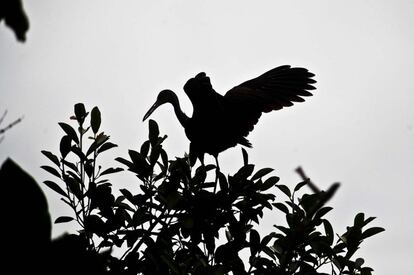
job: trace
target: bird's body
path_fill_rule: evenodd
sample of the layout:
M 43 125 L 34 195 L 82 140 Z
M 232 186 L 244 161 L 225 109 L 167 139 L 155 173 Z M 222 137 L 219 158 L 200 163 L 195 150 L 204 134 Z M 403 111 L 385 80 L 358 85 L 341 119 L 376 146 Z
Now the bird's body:
M 161 90 L 156 102 L 146 114 L 144 120 L 159 106 L 167 102 L 172 104 L 177 117 L 184 128 L 186 135 L 191 142 L 190 147 L 190 156 L 198 157 L 202 161 L 205 152 L 217 158 L 219 153 L 238 144 L 251 147 L 250 143 L 246 138 L 260 117 L 262 112 L 268 112 L 290 106 L 295 102 L 301 102 L 305 100 L 301 97 L 313 95 L 308 90 L 316 89 L 311 85 L 316 81 L 312 79 L 314 75 L 303 68 L 295 68 L 285 65 L 273 69 L 258 77 L 245 82 L 231 89 L 223 96 L 214 91 L 209 79 L 205 73 L 200 73 L 186 82 L 184 89 L 193 105 L 193 114 L 191 118 L 186 116 L 180 108 L 177 96 L 170 90 Z

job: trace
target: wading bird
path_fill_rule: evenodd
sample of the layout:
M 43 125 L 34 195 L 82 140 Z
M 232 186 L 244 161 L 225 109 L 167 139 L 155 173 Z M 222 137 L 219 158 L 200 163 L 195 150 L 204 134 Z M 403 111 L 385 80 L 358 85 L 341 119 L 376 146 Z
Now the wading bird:
M 290 106 L 295 102 L 304 102 L 304 97 L 313 95 L 308 91 L 316 88 L 310 84 L 317 83 L 311 78 L 315 75 L 304 68 L 293 68 L 287 64 L 275 68 L 253 79 L 247 81 L 231 89 L 223 96 L 214 91 L 209 79 L 204 72 L 198 74 L 184 85 L 184 90 L 192 103 L 193 107 L 193 114 L 191 118 L 182 111 L 176 94 L 170 90 L 162 90 L 158 95 L 156 101 L 144 116 L 143 120 L 147 119 L 158 107 L 166 103 L 172 104 L 177 118 L 185 130 L 186 135 L 190 141 L 190 162 L 193 166 L 197 158 L 203 163 L 204 154 L 207 153 L 215 157 L 216 161 L 219 153 L 238 144 L 248 147 L 252 147 L 250 142 L 245 138 L 254 127 L 263 112 L 268 112 Z

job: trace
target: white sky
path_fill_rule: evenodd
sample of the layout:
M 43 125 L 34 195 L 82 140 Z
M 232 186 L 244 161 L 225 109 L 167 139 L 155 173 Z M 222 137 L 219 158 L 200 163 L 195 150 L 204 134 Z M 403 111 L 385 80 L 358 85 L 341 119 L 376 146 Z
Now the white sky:
M 306 102 L 285 110 L 264 115 L 249 138 L 254 147 L 249 153 L 251 161 L 259 167 L 272 167 L 285 184 L 292 186 L 300 180 L 293 170 L 301 164 L 314 182 L 325 188 L 337 180 L 343 184 L 330 204 L 336 209 L 328 216 L 334 221 L 336 230 L 343 233 L 344 226 L 352 223 L 353 216 L 360 211 L 378 218 L 373 225 L 386 227 L 386 232 L 367 240 L 360 253 L 379 275 L 392 274 L 413 274 L 414 216 L 412 212 L 414 149 L 414 102 L 412 77 L 414 70 L 414 35 L 413 28 L 414 1 L 193 1 L 98 1 L 26 0 L 24 3 L 31 25 L 26 44 L 17 44 L 11 31 L 0 26 L 0 113 L 9 110 L 7 122 L 24 114 L 24 121 L 9 131 L 0 146 L 0 162 L 10 155 L 40 182 L 51 177 L 38 166 L 50 163 L 39 152 L 43 149 L 57 152 L 62 132 L 56 123 L 67 120 L 76 102 L 84 102 L 89 109 L 97 105 L 103 114 L 103 128 L 120 147 L 107 155 L 109 159 L 127 155 L 128 148 L 137 148 L 147 137 L 147 124 L 140 121 L 161 89 L 169 88 L 176 91 L 186 112 L 191 116 L 191 105 L 182 90 L 183 84 L 201 70 L 210 75 L 215 90 L 223 94 L 235 85 L 282 64 L 305 67 L 316 74 L 318 90 Z M 151 117 L 159 123 L 162 133 L 168 134 L 166 147 L 171 156 L 181 156 L 188 148 L 188 142 L 170 107 L 162 107 Z M 222 168 L 232 174 L 242 163 L 240 148 L 234 148 L 220 155 Z M 53 219 L 68 211 L 53 192 L 45 189 Z M 269 230 L 275 221 L 270 214 L 263 230 Z M 68 228 L 56 225 L 55 236 Z

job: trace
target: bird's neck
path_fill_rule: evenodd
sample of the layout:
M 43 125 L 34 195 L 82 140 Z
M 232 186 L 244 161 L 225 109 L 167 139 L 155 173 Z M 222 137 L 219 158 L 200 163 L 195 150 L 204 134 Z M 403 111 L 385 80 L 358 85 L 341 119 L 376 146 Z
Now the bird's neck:
M 187 126 L 189 119 L 189 118 L 181 109 L 180 105 L 178 101 L 177 101 L 172 104 L 177 118 L 182 126 L 185 128 Z

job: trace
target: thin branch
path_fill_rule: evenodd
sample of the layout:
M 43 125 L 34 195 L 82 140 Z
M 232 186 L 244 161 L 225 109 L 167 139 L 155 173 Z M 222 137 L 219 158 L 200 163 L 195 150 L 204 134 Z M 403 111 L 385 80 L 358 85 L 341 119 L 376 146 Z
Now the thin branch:
M 24 116 L 23 116 L 19 118 L 14 121 L 4 128 L 2 129 L 0 129 L 0 135 L 5 133 L 5 132 L 13 127 L 17 124 L 21 122 L 23 120 Z M 6 114 L 6 111 L 1 118 L 0 121 L 0 125 L 3 120 Z

